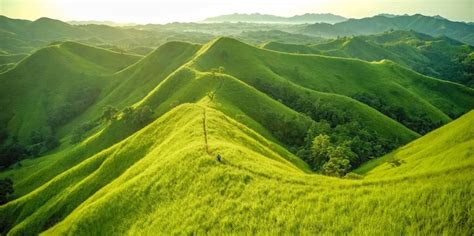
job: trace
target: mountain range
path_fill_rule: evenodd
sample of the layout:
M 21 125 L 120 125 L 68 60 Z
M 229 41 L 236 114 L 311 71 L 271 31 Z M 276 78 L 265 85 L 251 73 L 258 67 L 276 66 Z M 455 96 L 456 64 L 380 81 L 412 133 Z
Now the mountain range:
M 332 25 L 330 24 L 321 23 L 310 25 L 300 31 L 304 33 L 328 37 L 344 36 L 363 35 L 379 33 L 391 30 L 411 30 L 437 37 L 442 36 L 446 36 L 471 45 L 474 45 L 474 25 L 463 22 L 456 22 L 445 19 L 446 18 L 424 16 L 420 14 L 410 15 L 392 16 L 388 17 L 381 15 L 359 19 L 352 19 Z
M 256 13 L 250 14 L 243 14 L 233 13 L 235 14 L 223 15 L 207 18 L 202 22 L 238 22 L 261 23 L 289 23 L 293 24 L 312 23 L 329 23 L 331 24 L 345 21 L 347 18 L 341 16 L 328 13 L 323 14 L 309 13 L 287 17 L 277 16 L 273 15 Z

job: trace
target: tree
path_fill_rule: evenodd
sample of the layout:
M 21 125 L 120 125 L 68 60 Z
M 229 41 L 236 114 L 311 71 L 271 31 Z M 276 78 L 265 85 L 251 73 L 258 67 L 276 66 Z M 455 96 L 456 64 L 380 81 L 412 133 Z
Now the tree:
M 105 121 L 112 121 L 116 119 L 118 113 L 118 109 L 110 105 L 106 106 L 108 107 L 105 107 L 103 112 L 102 117 Z
M 32 132 L 31 131 L 30 138 L 30 144 L 28 147 L 28 152 L 30 156 L 37 156 L 43 153 L 53 149 L 60 145 L 59 141 L 55 136 L 51 128 L 50 127 L 46 127 Z
M 153 112 L 149 106 L 138 107 L 134 112 L 133 115 L 132 123 L 136 126 L 141 127 L 149 123 L 151 120 L 153 113 Z
M 80 126 L 73 130 L 70 141 L 71 144 L 77 143 L 83 139 L 85 134 L 92 129 L 97 126 L 97 123 L 93 121 L 91 121 L 80 125 Z
M 329 160 L 323 165 L 322 169 L 322 173 L 326 175 L 332 176 L 341 177 L 348 173 L 349 172 L 351 167 L 349 159 L 353 156 L 355 155 L 347 146 L 343 145 L 342 146 L 338 146 L 329 150 Z
M 329 155 L 331 148 L 332 150 L 332 145 L 330 141 L 330 137 L 329 136 L 324 134 L 320 134 L 313 139 L 311 149 L 311 155 L 310 166 L 312 166 L 313 170 L 315 170 L 320 169 L 323 164 L 329 159 Z
M 9 134 L 7 129 L 5 128 L 7 127 L 0 127 L 0 145 L 4 143 L 8 138 Z
M 28 152 L 26 148 L 21 144 L 19 142 L 17 138 L 18 137 L 13 136 L 9 144 L 5 145 L 0 148 L 0 168 L 3 167 L 8 167 L 13 164 L 21 160 L 25 157 L 28 156 Z
M 13 186 L 13 182 L 10 178 L 7 178 L 0 180 L 0 205 L 2 205 L 8 202 L 9 198 L 10 195 L 13 194 L 14 191 Z
M 132 107 L 127 107 L 122 110 L 122 119 L 124 119 L 126 121 L 131 121 L 131 120 L 133 116 L 134 110 Z

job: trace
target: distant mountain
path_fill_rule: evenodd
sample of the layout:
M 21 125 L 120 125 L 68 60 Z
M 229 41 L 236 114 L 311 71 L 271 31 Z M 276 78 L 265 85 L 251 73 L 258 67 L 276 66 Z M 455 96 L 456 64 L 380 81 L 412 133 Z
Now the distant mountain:
M 297 15 L 290 17 L 285 17 L 266 14 L 252 13 L 254 14 L 240 14 L 236 13 L 234 14 L 217 16 L 208 18 L 203 21 L 206 22 L 240 22 L 263 23 L 328 23 L 332 24 L 345 21 L 347 18 L 341 16 L 328 13 L 322 14 L 307 13 L 302 15 Z
M 414 15 L 391 16 L 389 17 L 382 15 L 359 19 L 352 19 L 332 25 L 324 23 L 319 23 L 307 26 L 302 32 L 303 33 L 326 37 L 346 36 L 359 35 L 364 35 L 380 33 L 390 30 L 413 30 L 436 37 L 441 36 L 446 36 L 471 45 L 474 45 L 474 25 L 462 22 L 455 22 L 439 17 L 431 17 L 418 14 Z
M 132 23 L 120 23 L 112 21 L 95 21 L 89 20 L 91 21 L 68 21 L 67 23 L 71 24 L 72 25 L 89 25 L 93 24 L 98 25 L 119 26 L 134 26 L 138 24 Z

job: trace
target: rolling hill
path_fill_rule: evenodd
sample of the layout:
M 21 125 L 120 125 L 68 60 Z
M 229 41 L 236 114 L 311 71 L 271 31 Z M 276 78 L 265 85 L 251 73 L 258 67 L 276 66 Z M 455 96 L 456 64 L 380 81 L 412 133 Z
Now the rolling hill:
M 323 43 L 307 45 L 286 44 L 279 42 L 272 42 L 264 44 L 263 48 L 290 53 L 309 54 L 317 54 L 340 57 L 351 58 L 356 58 L 368 61 L 379 61 L 385 59 L 393 61 L 399 64 L 410 68 L 422 74 L 471 86 L 474 85 L 472 73 L 472 64 L 469 60 L 470 54 L 474 53 L 474 47 L 459 42 L 445 37 L 440 37 L 436 38 L 423 34 L 412 31 L 390 31 L 380 34 L 365 36 L 344 37 Z
M 464 210 L 469 207 L 469 197 L 472 192 L 472 151 L 464 163 L 459 164 L 455 170 L 447 167 L 423 174 L 413 170 L 403 172 L 402 177 L 385 175 L 383 181 L 370 176 L 365 180 L 344 180 L 309 174 L 298 168 L 288 160 L 295 159 L 291 154 L 219 111 L 209 107 L 209 101 L 203 100 L 195 104 L 184 104 L 175 108 L 135 134 L 105 150 L 94 155 L 72 168 L 59 175 L 35 191 L 0 207 L 0 214 L 6 217 L 2 225 L 11 235 L 36 233 L 46 230 L 45 234 L 61 234 L 122 233 L 145 234 L 159 231 L 165 233 L 189 232 L 214 233 L 220 232 L 326 233 L 332 232 L 347 233 L 370 232 L 376 234 L 391 232 L 437 234 L 441 233 L 468 234 L 472 224 L 472 217 Z M 460 119 L 461 126 L 453 134 L 465 127 L 472 127 L 472 112 Z M 418 165 L 431 165 L 432 161 L 422 157 Z M 214 160 L 215 153 L 220 153 L 225 160 L 220 163 Z M 353 218 L 362 219 L 354 225 Z M 455 190 L 456 194 L 443 194 Z M 456 121 L 449 126 L 458 126 Z M 386 184 L 391 186 L 387 192 Z M 420 204 L 427 201 L 431 204 Z
M 425 137 L 443 136 L 447 129 L 452 132 L 438 143 L 446 150 L 469 149 L 469 145 L 447 144 L 449 138 L 457 135 L 471 141 L 471 136 L 459 134 L 472 125 L 472 112 L 454 121 L 455 116 L 469 112 L 474 106 L 474 90 L 461 85 L 427 77 L 388 61 L 373 63 L 359 60 L 316 55 L 297 55 L 258 48 L 230 38 L 219 38 L 203 45 L 178 42 L 165 43 L 143 58 L 71 42 L 58 43 L 37 51 L 0 76 L 2 119 L 9 136 L 17 136 L 25 146 L 32 140 L 30 133 L 42 127 L 54 124 L 53 135 L 60 145 L 0 171 L 0 179 L 8 177 L 13 180 L 15 191 L 10 202 L 0 207 L 0 228 L 2 233 L 12 235 L 35 234 L 116 234 L 191 233 L 214 234 L 220 232 L 238 233 L 321 234 L 387 234 L 469 234 L 473 224 L 472 216 L 467 211 L 474 183 L 472 176 L 472 152 L 466 151 L 465 160 L 455 165 L 437 165 L 431 170 L 427 167 L 442 159 L 441 155 L 412 161 L 409 156 L 400 167 L 404 172 L 390 169 L 383 165 L 374 169 L 363 179 L 336 178 L 320 175 L 306 161 L 304 152 L 316 134 L 328 134 L 337 145 L 349 142 L 358 159 L 350 161 L 353 168 L 376 156 L 407 143 L 440 125 L 453 122 Z M 357 100 L 354 95 L 369 94 L 383 102 L 385 107 L 397 107 L 398 115 L 405 114 L 405 120 L 392 117 Z M 60 119 L 52 119 L 45 107 L 60 108 Z M 75 140 L 76 129 L 86 124 L 88 128 Z M 408 167 L 416 164 L 426 166 L 425 171 L 418 171 Z M 77 104 L 71 102 L 83 97 L 94 98 Z M 408 145 L 424 145 L 423 137 Z M 222 163 L 215 160 L 216 154 L 222 155 Z M 376 175 L 379 167 L 388 174 Z M 367 149 L 357 149 L 360 144 Z
M 52 121 L 47 118 L 64 108 L 65 104 L 73 103 L 79 107 L 81 111 L 86 109 L 100 94 L 107 84 L 108 80 L 100 78 L 114 73 L 137 61 L 140 57 L 132 55 L 123 54 L 71 42 L 66 42 L 41 49 L 24 59 L 12 69 L 0 75 L 0 106 L 2 111 L 0 119 L 4 125 L 8 120 L 8 129 L 22 141 L 27 140 L 31 132 L 46 126 Z M 27 117 L 36 117 L 33 120 Z

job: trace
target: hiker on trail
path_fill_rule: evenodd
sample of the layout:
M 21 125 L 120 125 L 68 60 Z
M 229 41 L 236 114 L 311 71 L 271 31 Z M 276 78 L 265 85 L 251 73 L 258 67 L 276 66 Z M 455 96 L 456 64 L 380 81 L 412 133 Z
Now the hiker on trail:
M 222 161 L 222 159 L 219 153 L 216 158 L 217 161 L 220 162 Z

